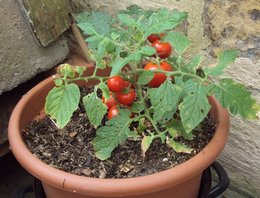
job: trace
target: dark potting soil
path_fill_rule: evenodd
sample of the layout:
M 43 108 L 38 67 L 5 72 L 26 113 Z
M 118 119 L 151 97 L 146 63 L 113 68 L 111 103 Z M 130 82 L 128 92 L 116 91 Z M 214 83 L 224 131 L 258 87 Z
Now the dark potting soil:
M 154 140 L 151 146 L 146 153 L 145 157 L 143 157 L 141 147 L 141 141 L 128 140 L 123 144 L 119 146 L 113 151 L 112 155 L 108 160 L 102 161 L 95 157 L 94 151 L 91 142 L 95 135 L 95 128 L 88 122 L 83 105 L 81 104 L 79 109 L 73 114 L 73 117 L 69 124 L 63 129 L 58 129 L 49 117 L 34 121 L 24 130 L 23 135 L 24 141 L 31 152 L 38 158 L 47 164 L 58 169 L 78 175 L 84 175 L 89 177 L 104 178 L 126 178 L 147 175 L 168 169 L 184 162 L 194 156 L 204 148 L 210 140 L 214 134 L 216 124 L 209 115 L 202 123 L 201 131 L 194 131 L 195 138 L 192 140 L 186 140 L 180 137 L 177 141 L 184 143 L 191 148 L 194 148 L 192 154 L 177 153 L 171 148 L 159 140 Z M 89 90 L 82 90 L 82 95 L 86 95 Z

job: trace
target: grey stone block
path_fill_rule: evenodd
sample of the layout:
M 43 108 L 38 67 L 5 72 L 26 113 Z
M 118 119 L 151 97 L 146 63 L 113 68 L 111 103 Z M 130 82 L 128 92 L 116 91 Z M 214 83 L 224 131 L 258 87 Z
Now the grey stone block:
M 0 0 L 0 71 L 0 94 L 5 91 L 10 90 L 15 87 L 21 83 L 26 81 L 34 76 L 39 72 L 47 70 L 61 62 L 62 62 L 67 55 L 69 51 L 66 39 L 61 39 L 50 46 L 46 48 L 39 46 L 35 41 L 33 36 L 19 7 L 18 3 L 14 0 Z

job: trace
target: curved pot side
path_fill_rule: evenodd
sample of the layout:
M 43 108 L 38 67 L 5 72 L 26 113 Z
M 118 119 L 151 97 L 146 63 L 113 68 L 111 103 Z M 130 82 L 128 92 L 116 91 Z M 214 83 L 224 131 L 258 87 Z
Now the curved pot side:
M 67 173 L 49 166 L 38 159 L 28 150 L 21 137 L 22 131 L 31 120 L 43 109 L 45 100 L 49 90 L 54 86 L 52 78 L 50 77 L 39 84 L 32 89 L 25 95 L 22 98 L 16 106 L 10 118 L 8 133 L 10 145 L 13 153 L 21 165 L 30 173 L 45 183 L 57 188 L 71 192 L 75 192 L 92 196 L 117 197 L 122 196 L 132 196 L 140 194 L 146 194 L 163 190 L 183 183 L 202 173 L 218 156 L 223 149 L 228 137 L 229 125 L 229 115 L 227 110 L 222 108 L 218 101 L 212 97 L 208 98 L 213 107 L 212 112 L 219 123 L 214 136 L 208 145 L 199 153 L 196 156 L 180 165 L 170 169 L 151 175 L 126 179 L 98 179 L 79 176 Z

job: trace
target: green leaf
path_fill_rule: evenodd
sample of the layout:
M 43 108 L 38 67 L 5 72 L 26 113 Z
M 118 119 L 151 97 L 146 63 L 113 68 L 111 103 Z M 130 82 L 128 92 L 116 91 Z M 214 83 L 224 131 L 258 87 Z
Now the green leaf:
M 202 63 L 203 58 L 202 55 L 198 54 L 199 55 L 194 56 L 188 64 L 184 66 L 186 69 L 192 70 L 196 70 L 198 66 Z
M 145 122 L 145 118 L 143 118 L 139 119 L 138 123 L 139 121 L 137 129 L 136 130 L 140 133 L 144 132 L 147 127 Z
M 80 97 L 80 93 L 79 89 L 77 85 L 73 83 L 70 84 L 62 85 L 58 87 L 54 87 L 48 94 L 47 99 L 46 97 L 45 110 L 46 114 L 49 114 L 52 118 L 56 120 L 56 123 L 59 128 L 63 128 L 69 122 L 72 115 L 74 111 L 78 108 Z
M 82 66 L 75 66 L 75 72 L 79 74 L 81 77 L 83 74 L 85 70 L 86 72 L 86 67 Z
M 207 87 L 200 84 L 195 83 L 193 80 L 188 80 L 185 84 L 183 89 L 186 94 L 184 98 L 182 103 L 179 106 L 180 111 L 180 115 L 183 125 L 184 128 L 187 133 L 191 132 L 206 116 L 208 113 L 210 109 L 210 104 L 209 104 L 207 96 L 208 92 L 208 88 Z
M 119 115 L 114 117 L 110 120 L 107 122 L 107 126 L 100 127 L 96 132 L 96 136 L 92 141 L 97 158 L 104 160 L 110 157 L 113 150 L 120 144 L 121 144 L 126 141 L 128 137 L 131 133 L 129 126 L 131 122 L 131 120 L 129 117 L 128 111 L 120 110 Z
M 181 76 L 178 76 L 174 77 L 175 84 L 180 87 L 183 87 L 184 85 L 183 77 Z
M 120 13 L 118 15 L 119 20 L 125 25 L 129 27 L 137 26 L 136 25 L 136 23 L 134 19 L 130 18 L 130 16 L 126 14 Z
M 100 35 L 107 35 L 111 30 L 111 23 L 112 17 L 107 13 L 96 11 L 94 13 L 94 11 L 89 14 L 87 14 L 77 15 L 76 20 L 78 21 L 78 25 L 83 31 L 85 33 L 89 35 L 99 34 Z
M 193 150 L 193 149 L 188 147 L 184 144 L 180 143 L 177 142 L 172 139 L 169 139 L 166 141 L 168 145 L 172 148 L 178 153 L 186 153 L 191 154 Z
M 140 51 L 141 53 L 142 54 L 147 56 L 151 56 L 155 54 L 156 52 L 155 48 L 150 46 L 143 46 Z
M 112 70 L 111 71 L 110 76 L 114 76 L 118 74 L 125 65 L 129 62 L 128 59 L 129 58 L 123 58 L 117 57 L 119 58 L 115 59 L 115 61 L 111 63 Z
M 84 34 L 89 35 L 98 35 L 98 34 L 93 26 L 93 25 L 88 22 L 81 22 L 83 23 L 79 23 L 77 24 L 80 29 L 82 30 Z
M 181 88 L 173 84 L 172 84 L 171 80 L 167 79 L 159 88 L 149 89 L 149 92 L 148 97 L 150 98 L 152 105 L 154 109 L 154 113 L 153 117 L 155 121 L 160 122 L 166 122 L 170 119 L 171 119 L 174 113 L 176 112 L 180 94 L 182 90 Z
M 133 54 L 132 54 L 128 56 L 125 58 L 123 58 L 117 57 L 114 62 L 111 63 L 112 69 L 110 75 L 110 76 L 114 76 L 118 74 L 124 66 L 130 62 L 131 61 L 140 61 L 138 60 L 142 57 L 139 57 L 139 53 L 138 52 Z
M 143 71 L 139 73 L 138 78 L 138 83 L 142 85 L 146 85 L 147 84 L 152 80 L 154 76 L 154 72 L 153 72 L 149 70 L 145 71 Z
M 131 106 L 131 111 L 134 113 L 139 113 L 144 110 L 144 104 L 140 102 L 134 102 Z
M 81 12 L 81 13 L 74 15 L 73 16 L 77 23 L 84 22 L 87 20 L 85 19 L 89 17 L 89 12 Z
M 178 32 L 174 31 L 175 32 L 170 32 L 164 39 L 164 41 L 170 42 L 172 46 L 175 49 L 173 50 L 179 54 L 181 54 L 190 46 L 191 42 L 183 33 Z
M 174 119 L 172 120 L 168 123 L 167 124 L 166 126 L 168 131 L 169 131 L 169 133 L 173 138 L 181 136 L 188 140 L 193 140 L 194 136 L 192 133 L 186 133 L 186 132 L 181 121 L 179 120 Z
M 107 101 L 110 97 L 110 91 L 106 83 L 100 83 L 98 86 L 98 88 L 102 91 L 102 95 Z
M 63 79 L 61 78 L 56 78 L 58 79 L 54 79 L 55 86 L 58 86 L 56 87 L 63 85 Z
M 143 155 L 144 157 L 147 150 L 148 150 L 153 141 L 156 136 L 152 136 L 154 135 L 150 136 L 143 136 L 142 142 L 141 143 L 141 147 Z
M 244 85 L 238 83 L 231 79 L 222 79 L 219 84 L 220 85 L 211 85 L 211 93 L 215 95 L 215 96 L 224 108 L 228 108 L 230 112 L 234 115 L 238 114 L 247 119 L 256 119 L 257 117 L 257 112 L 260 111 L 260 107 L 257 103 L 256 100 L 251 97 L 251 93 L 247 90 L 246 89 Z
M 186 12 L 182 12 L 175 10 L 170 11 L 162 8 L 150 15 L 148 22 L 145 25 L 144 23 L 145 36 L 149 36 L 151 34 L 158 34 L 165 31 L 170 30 L 171 30 L 176 27 L 179 23 L 183 22 L 188 16 Z
M 227 50 L 219 54 L 218 58 L 218 62 L 215 67 L 209 67 L 205 69 L 205 73 L 208 75 L 216 76 L 220 75 L 225 71 L 223 70 L 231 64 L 234 63 L 238 54 L 238 51 L 234 50 Z
M 143 13 L 144 10 L 140 7 L 135 4 L 132 5 L 127 7 L 126 8 L 125 10 L 121 10 L 120 13 L 124 13 L 129 15 L 133 15 L 141 13 Z
M 75 74 L 73 66 L 67 63 L 63 63 L 65 64 L 61 64 L 58 68 L 58 72 L 60 75 L 65 77 L 65 78 L 69 77 L 70 78 L 74 78 L 75 76 Z
M 83 103 L 86 110 L 87 115 L 91 124 L 94 125 L 95 128 L 101 124 L 103 118 L 107 111 L 107 107 L 106 106 L 102 101 L 101 99 L 97 97 L 95 93 L 90 93 L 92 94 L 89 94 L 83 98 Z

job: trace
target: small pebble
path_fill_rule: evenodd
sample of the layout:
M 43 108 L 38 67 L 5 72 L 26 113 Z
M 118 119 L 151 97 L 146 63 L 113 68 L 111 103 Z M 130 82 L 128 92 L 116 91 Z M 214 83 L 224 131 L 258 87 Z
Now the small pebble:
M 100 173 L 99 178 L 102 179 L 106 178 L 107 173 L 104 171 L 100 170 Z
M 168 158 L 163 158 L 163 162 L 168 162 Z
M 90 176 L 92 172 L 90 169 L 84 169 L 80 172 L 83 172 L 81 173 L 87 176 Z
M 68 135 L 71 137 L 73 137 L 77 135 L 77 132 L 73 132 Z

